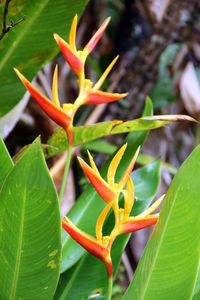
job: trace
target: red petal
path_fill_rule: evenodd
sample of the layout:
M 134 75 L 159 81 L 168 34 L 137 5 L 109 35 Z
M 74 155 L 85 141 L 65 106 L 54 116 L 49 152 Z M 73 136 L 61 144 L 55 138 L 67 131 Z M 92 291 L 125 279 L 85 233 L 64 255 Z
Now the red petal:
M 121 225 L 121 233 L 129 233 L 137 231 L 144 228 L 148 227 L 157 223 L 158 217 L 153 217 L 149 216 L 142 220 L 138 220 L 132 219 L 125 222 Z
M 86 105 L 91 105 L 98 104 L 107 103 L 119 100 L 127 96 L 127 93 L 121 94 L 115 93 L 111 93 L 99 91 L 95 91 L 93 92 L 89 92 L 86 101 Z
M 21 80 L 24 85 L 30 93 L 31 95 L 34 99 L 39 105 L 46 114 L 54 121 L 59 125 L 65 129 L 69 124 L 71 120 L 69 116 L 61 109 L 59 108 L 46 97 L 29 82 L 17 69 L 14 69 L 17 74 Z
M 110 20 L 110 17 L 105 20 L 97 31 L 89 41 L 85 47 L 84 48 L 88 53 L 89 54 L 94 48 L 100 39 L 104 32 Z
M 66 219 L 62 219 L 62 226 L 65 231 L 77 242 L 84 248 L 93 255 L 97 257 L 105 263 L 109 277 L 112 276 L 112 261 L 111 261 L 109 253 L 107 249 L 92 237 L 88 235 L 79 229 L 68 220 Z
M 68 44 L 61 38 L 56 34 L 54 34 L 54 37 L 60 49 L 63 54 L 63 55 L 67 61 L 73 71 L 77 74 L 82 70 L 82 64 L 80 59 L 79 58 Z
M 80 158 L 78 158 L 80 164 L 83 170 L 95 189 L 102 198 L 102 199 L 108 203 L 114 200 L 115 198 L 115 194 L 110 187 L 95 171 L 90 167 Z

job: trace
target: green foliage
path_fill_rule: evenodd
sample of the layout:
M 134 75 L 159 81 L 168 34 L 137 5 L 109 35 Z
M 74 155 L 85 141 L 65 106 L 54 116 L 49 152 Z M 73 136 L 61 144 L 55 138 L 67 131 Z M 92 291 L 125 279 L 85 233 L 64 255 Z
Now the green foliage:
M 59 52 L 59 50 L 53 38 L 54 31 L 63 37 L 66 37 L 70 27 L 72 19 L 76 13 L 80 16 L 88 0 L 62 0 L 58 2 L 53 0 L 43 0 L 33 1 L 19 0 L 17 1 L 12 1 L 9 6 L 8 23 L 12 20 L 18 20 L 26 14 L 26 20 L 7 33 L 2 40 L 0 44 L 0 81 L 1 83 L 0 90 L 1 99 L 0 104 L 0 116 L 4 115 L 18 103 L 25 91 L 23 86 L 13 70 L 13 67 L 17 67 L 27 78 L 31 80 L 35 74 Z M 1 19 L 2 21 L 3 3 L 0 5 L 1 9 Z
M 132 282 L 123 299 L 123 300 L 130 299 L 140 300 L 147 299 L 160 300 L 169 299 L 169 294 L 174 299 L 182 299 L 187 300 L 191 299 L 196 279 L 199 262 L 199 249 L 200 243 L 199 239 L 200 233 L 200 220 L 199 218 L 200 204 L 199 200 L 200 188 L 199 180 L 200 176 L 200 146 L 198 146 L 183 164 L 175 176 L 166 196 L 160 215 L 158 223 L 140 261 Z
M 37 139 L 11 170 L 5 181 L 0 194 L 0 270 L 0 291 L 1 299 L 52 299 L 55 291 L 59 276 L 61 256 L 61 225 L 60 214 L 57 196 L 53 183 L 48 171 L 41 149 L 39 140 Z M 3 152 L 1 147 L 1 156 Z
M 101 298 L 99 299 L 107 299 L 105 298 L 107 291 L 107 276 L 104 264 L 99 260 L 89 254 L 85 254 L 74 267 L 71 268 L 61 276 L 55 299 L 80 299 L 85 299 L 99 291 Z M 138 214 L 148 207 L 156 193 L 160 178 L 160 161 L 156 161 L 151 164 L 139 169 L 132 173 L 132 177 L 135 189 L 135 196 L 136 202 L 133 208 L 134 215 Z M 115 242 L 113 246 L 112 254 L 114 270 L 114 275 L 116 276 L 117 271 L 123 251 L 130 236 L 131 235 L 121 235 Z M 110 215 L 106 223 L 107 230 L 110 231 L 112 228 L 112 215 Z M 91 225 L 91 220 L 93 213 L 87 211 L 88 219 L 84 221 Z M 98 201 L 95 206 L 98 207 Z M 77 282 L 79 283 L 78 288 L 77 287 Z
M 169 68 L 172 66 L 178 52 L 181 46 L 180 44 L 171 44 L 164 50 L 160 57 L 159 62 L 159 69 L 158 80 L 151 93 L 150 96 L 153 102 L 153 104 L 155 108 L 159 108 L 169 104 L 173 102 L 176 98 L 173 89 L 174 82 L 176 79 L 177 75 L 176 73 L 173 77 L 170 75 Z
M 11 158 L 4 143 L 2 139 L 0 138 L 0 170 L 0 190 L 1 190 L 3 183 L 6 177 L 12 168 L 13 167 L 13 163 Z

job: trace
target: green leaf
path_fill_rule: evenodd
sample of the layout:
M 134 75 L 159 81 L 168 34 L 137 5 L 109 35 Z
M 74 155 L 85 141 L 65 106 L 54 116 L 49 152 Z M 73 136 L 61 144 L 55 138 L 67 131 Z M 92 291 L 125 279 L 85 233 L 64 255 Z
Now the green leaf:
M 115 121 L 111 121 L 100 123 L 94 124 L 96 125 L 80 126 L 74 127 L 74 146 L 82 145 L 85 143 L 110 135 L 132 132 L 146 130 L 150 130 L 158 128 L 163 126 L 172 122 L 183 121 L 188 121 L 197 122 L 196 120 L 188 116 L 184 115 L 165 115 L 160 116 L 146 117 L 124 122 L 119 120 Z M 49 147 L 47 149 L 49 156 L 55 155 L 67 149 L 68 146 L 66 132 L 60 127 L 48 140 Z
M 193 291 L 193 293 L 192 300 L 199 300 L 200 298 L 200 263 L 199 261 L 199 266 L 196 282 L 195 287 Z
M 88 299 L 93 294 L 99 291 L 101 298 L 99 299 L 106 299 L 107 287 L 107 275 L 104 264 L 98 259 L 87 253 L 81 259 L 74 267 L 66 272 L 62 275 L 56 292 L 55 299 L 63 300 L 66 299 L 70 300 L 75 299 Z M 155 195 L 156 194 L 160 179 L 160 162 L 159 160 L 139 169 L 132 173 L 132 178 L 134 183 L 136 202 L 133 208 L 134 214 L 135 215 L 143 211 L 150 203 Z M 112 249 L 112 254 L 114 270 L 114 274 L 116 275 L 122 253 L 130 235 L 121 235 L 115 242 Z M 110 231 L 112 229 L 111 222 L 111 215 L 108 219 L 106 224 Z M 79 289 L 76 285 L 77 281 L 79 284 Z
M 76 225 L 81 229 L 90 234 L 94 235 L 95 231 L 95 227 L 96 221 L 100 213 L 105 206 L 104 202 L 94 189 L 91 184 L 90 184 L 82 194 L 76 202 L 76 203 L 70 211 L 68 215 L 72 222 Z M 83 248 L 74 241 L 71 238 L 68 234 L 63 231 L 62 252 L 62 258 L 61 273 L 68 269 L 78 261 L 85 251 Z M 117 175 L 119 180 L 121 174 L 124 172 L 138 146 L 143 144 L 145 139 L 148 133 L 144 131 L 140 132 L 132 133 L 128 135 L 126 141 L 128 144 L 126 152 L 118 169 Z M 145 107 L 144 115 L 152 115 L 152 103 L 148 100 Z M 100 172 L 105 179 L 107 174 L 107 169 L 110 162 L 109 159 L 103 167 Z
M 0 194 L 0 271 L 0 291 L 1 299 L 52 299 L 54 294 L 59 276 L 61 256 L 61 225 L 59 205 L 55 188 L 47 168 L 41 149 L 39 140 L 36 140 L 29 149 L 13 168 L 7 177 Z
M 12 168 L 13 167 L 13 163 L 11 158 L 5 145 L 2 139 L 0 137 L 0 190 L 1 190 L 3 183 L 8 174 Z
M 13 20 L 17 21 L 26 15 L 26 20 L 16 26 L 5 35 L 0 44 L 0 83 L 1 81 L 0 92 L 1 97 L 0 106 L 0 116 L 5 114 L 17 104 L 22 97 L 25 90 L 22 84 L 14 72 L 12 67 L 17 67 L 30 80 L 32 80 L 33 76 L 59 52 L 59 49 L 53 37 L 53 33 L 57 33 L 66 39 L 71 25 L 72 19 L 76 13 L 80 16 L 88 0 L 60 0 L 59 2 L 52 0 L 40 0 L 31 2 L 24 0 L 18 0 L 17 3 L 12 1 L 9 5 L 8 22 L 9 24 Z M 1 11 L 1 23 L 2 21 L 2 9 Z M 2 3 L 0 7 L 4 7 Z
M 169 73 L 167 69 L 172 65 L 175 59 L 177 54 L 181 47 L 181 44 L 175 43 L 170 45 L 164 50 L 159 59 L 159 78 L 165 77 Z
M 200 146 L 198 146 L 183 164 L 175 176 L 169 189 L 161 211 L 158 223 L 140 261 L 132 282 L 123 299 L 146 300 L 169 300 L 169 294 L 172 299 L 182 299 L 187 300 L 191 299 L 196 279 L 199 262 L 200 232 L 200 217 L 199 219 L 200 203 L 199 199 L 200 189 L 199 179 L 200 177 Z

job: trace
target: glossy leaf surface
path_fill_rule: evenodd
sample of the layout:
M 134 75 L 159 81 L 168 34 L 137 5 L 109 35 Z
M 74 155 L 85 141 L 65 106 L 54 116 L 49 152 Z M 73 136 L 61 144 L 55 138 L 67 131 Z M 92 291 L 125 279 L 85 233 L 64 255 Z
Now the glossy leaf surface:
M 77 201 L 69 213 L 68 216 L 73 223 L 86 232 L 93 235 L 95 234 L 95 227 L 96 221 L 100 213 L 105 206 L 105 203 L 95 191 L 91 184 L 90 184 L 82 194 Z M 83 248 L 70 238 L 70 236 L 64 232 L 63 235 L 62 263 L 61 268 L 61 273 L 68 269 L 78 261 L 85 251 Z M 142 132 L 132 133 L 128 135 L 126 141 L 128 144 L 126 152 L 118 169 L 117 175 L 117 179 L 119 179 L 125 170 L 138 146 L 143 144 L 145 139 L 148 133 L 144 131 Z M 150 101 L 147 101 L 144 113 L 146 115 L 152 115 L 152 106 Z M 103 178 L 106 178 L 107 170 L 110 160 L 105 164 L 100 172 Z
M 13 167 L 13 163 L 11 158 L 2 139 L 0 137 L 0 190 L 1 190 L 3 183 L 6 177 L 12 168 Z
M 160 215 L 158 223 L 140 261 L 132 282 L 123 299 L 124 300 L 134 299 L 137 300 L 165 300 L 169 300 L 169 295 L 174 299 L 180 299 L 189 300 L 192 296 L 197 274 L 199 264 L 200 230 L 200 221 L 199 217 L 200 205 L 199 197 L 200 191 L 200 146 L 198 146 L 183 164 L 175 176 L 166 196 Z
M 100 294 L 100 299 L 106 299 L 107 287 L 107 274 L 103 263 L 94 257 L 87 253 L 81 259 L 75 266 L 63 274 L 62 274 L 56 294 L 55 299 L 80 299 L 86 299 L 98 290 Z M 156 161 L 144 167 L 139 169 L 132 173 L 132 177 L 135 189 L 136 205 L 132 208 L 135 215 L 143 211 L 151 202 L 157 190 L 160 178 L 160 161 Z M 114 274 L 116 274 L 122 253 L 130 235 L 121 235 L 115 242 L 113 246 L 112 253 L 114 268 Z M 109 232 L 112 228 L 112 215 L 107 219 L 106 228 Z M 135 209 L 137 206 L 137 212 Z
M 72 19 L 76 13 L 80 16 L 88 0 L 62 0 L 58 2 L 53 0 L 42 0 L 34 1 L 18 0 L 17 3 L 13 1 L 9 4 L 8 25 L 13 20 L 19 20 L 26 14 L 26 20 L 16 26 L 5 35 L 0 44 L 0 82 L 2 83 L 0 87 L 0 93 L 1 97 L 0 102 L 0 116 L 5 114 L 19 102 L 25 92 L 26 91 L 14 72 L 12 67 L 17 67 L 30 81 L 35 74 L 59 52 L 59 50 L 53 37 L 53 33 L 57 33 L 66 39 L 70 27 Z M 2 23 L 3 9 L 6 0 L 4 0 L 0 7 L 0 11 L 1 27 Z
M 59 206 L 56 192 L 42 153 L 39 140 L 36 140 L 20 160 L 15 165 L 7 177 L 0 194 L 0 270 L 0 291 L 1 299 L 52 299 L 54 294 L 59 276 L 61 255 L 61 224 Z
M 115 121 L 111 121 L 100 123 L 94 124 L 96 125 L 80 126 L 74 127 L 74 146 L 82 145 L 93 140 L 98 139 L 105 136 L 124 133 L 139 131 L 146 130 L 150 130 L 162 127 L 163 126 L 172 122 L 183 121 L 189 121 L 196 122 L 193 118 L 183 115 L 169 115 L 167 116 L 155 116 L 147 118 L 141 118 L 130 121 L 124 122 L 119 120 Z M 66 134 L 63 129 L 59 128 L 52 136 L 48 141 L 48 144 L 52 147 L 48 147 L 48 152 L 49 156 L 57 154 L 67 149 L 68 146 Z

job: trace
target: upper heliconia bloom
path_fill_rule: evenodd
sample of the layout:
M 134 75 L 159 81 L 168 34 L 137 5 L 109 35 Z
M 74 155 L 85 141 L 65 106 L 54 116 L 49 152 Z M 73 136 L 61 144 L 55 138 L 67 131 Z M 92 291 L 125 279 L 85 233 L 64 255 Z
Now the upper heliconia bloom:
M 107 182 L 102 178 L 89 152 L 88 153 L 91 167 L 80 158 L 78 159 L 86 175 L 98 193 L 107 204 L 98 218 L 96 224 L 96 239 L 80 230 L 74 225 L 71 222 L 68 218 L 63 219 L 62 224 L 63 228 L 67 231 L 70 236 L 89 252 L 103 261 L 107 270 L 109 279 L 112 275 L 112 271 L 111 248 L 114 241 L 118 235 L 133 232 L 148 227 L 156 223 L 158 219 L 158 213 L 154 214 L 153 213 L 161 203 L 164 197 L 165 196 L 160 197 L 157 201 L 142 213 L 136 216 L 130 216 L 134 202 L 134 186 L 130 175 L 136 161 L 140 148 L 137 149 L 130 163 L 126 169 L 122 177 L 118 183 L 115 182 L 115 176 L 117 168 L 124 153 L 127 146 L 127 143 L 121 147 L 112 160 L 109 166 L 107 176 Z M 115 218 L 115 225 L 109 236 L 103 236 L 103 227 L 106 219 L 111 209 L 113 210 Z M 119 207 L 120 192 L 124 194 L 124 208 Z
M 62 109 L 60 106 L 60 102 L 58 96 L 58 71 L 57 66 L 55 69 L 52 87 L 52 94 L 53 102 L 52 102 L 36 88 L 15 68 L 15 71 L 23 83 L 34 99 L 51 119 L 55 121 L 59 126 L 63 127 L 67 134 L 69 145 L 73 145 L 73 120 L 78 109 L 83 105 L 90 105 L 113 102 L 118 100 L 127 96 L 127 92 L 122 94 L 105 92 L 99 90 L 108 75 L 112 69 L 118 58 L 118 56 L 112 61 L 98 81 L 93 85 L 92 81 L 85 77 L 85 62 L 87 57 L 97 44 L 105 30 L 109 22 L 110 18 L 107 18 L 86 45 L 82 51 L 78 51 L 76 47 L 76 33 L 78 16 L 76 15 L 73 20 L 69 35 L 69 44 L 56 34 L 54 34 L 54 37 L 60 49 L 71 68 L 78 76 L 79 94 L 73 104 L 71 103 L 63 104 Z

